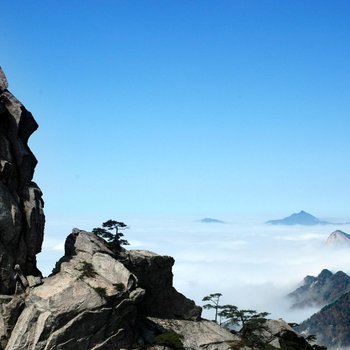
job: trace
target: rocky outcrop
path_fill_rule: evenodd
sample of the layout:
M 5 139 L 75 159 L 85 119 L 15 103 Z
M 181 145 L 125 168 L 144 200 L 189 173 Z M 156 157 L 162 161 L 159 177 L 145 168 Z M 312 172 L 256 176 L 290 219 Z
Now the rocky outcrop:
M 38 126 L 32 115 L 8 90 L 7 80 L 0 67 L 0 294 L 14 294 L 16 282 L 14 277 L 16 274 L 14 270 L 15 264 L 19 265 L 25 276 L 30 275 L 37 276 L 41 275 L 36 265 L 36 256 L 41 250 L 44 228 L 44 220 L 42 194 L 39 188 L 32 180 L 37 160 L 28 146 L 28 139 Z
M 350 291 L 350 277 L 341 270 L 334 274 L 325 268 L 317 277 L 311 276 L 306 276 L 303 281 L 302 285 L 287 296 L 293 301 L 292 308 L 315 307 L 316 306 L 322 307 L 333 302 L 346 293 Z
M 174 263 L 174 258 L 167 256 L 160 256 L 154 253 L 147 251 L 134 250 L 127 252 L 127 259 L 124 260 L 125 265 L 138 277 L 138 282 L 140 287 L 146 290 L 145 298 L 140 306 L 140 313 L 150 316 L 168 318 L 177 318 L 197 320 L 201 317 L 201 308 L 195 305 L 193 301 L 188 299 L 176 290 L 173 286 L 173 280 L 172 267 Z
M 296 350 L 302 349 L 306 350 L 319 349 L 321 348 L 315 346 L 311 346 L 305 339 L 305 338 L 293 330 L 294 329 L 283 320 L 267 320 L 264 326 L 263 330 L 260 334 L 262 340 L 267 344 L 277 349 Z

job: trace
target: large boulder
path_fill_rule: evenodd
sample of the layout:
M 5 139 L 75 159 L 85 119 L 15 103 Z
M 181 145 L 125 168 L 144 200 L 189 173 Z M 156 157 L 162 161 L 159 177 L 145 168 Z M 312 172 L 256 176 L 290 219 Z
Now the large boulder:
M 289 325 L 285 321 L 281 320 L 267 320 L 264 325 L 263 329 L 260 334 L 261 339 L 270 345 L 277 349 L 293 350 L 297 350 L 301 349 L 308 350 L 316 349 L 311 346 L 306 340 L 306 339 L 299 334 Z
M 45 217 L 44 219 L 42 194 L 39 188 L 32 180 L 37 161 L 28 145 L 28 139 L 38 126 L 32 115 L 8 90 L 8 85 L 6 77 L 0 66 L 0 294 L 10 294 L 14 292 L 16 283 L 14 265 L 19 265 L 24 275 L 40 276 L 41 274 L 36 265 L 36 256 L 41 250 L 43 238 Z
M 127 258 L 124 262 L 127 267 L 131 271 L 137 276 L 140 287 L 146 290 L 145 298 L 140 306 L 140 313 L 149 316 L 167 318 L 175 318 L 197 320 L 201 318 L 201 308 L 195 305 L 194 301 L 187 298 L 176 290 L 173 286 L 173 280 L 172 267 L 174 264 L 174 259 L 169 256 L 161 256 L 150 251 L 138 250 L 132 250 L 127 252 Z

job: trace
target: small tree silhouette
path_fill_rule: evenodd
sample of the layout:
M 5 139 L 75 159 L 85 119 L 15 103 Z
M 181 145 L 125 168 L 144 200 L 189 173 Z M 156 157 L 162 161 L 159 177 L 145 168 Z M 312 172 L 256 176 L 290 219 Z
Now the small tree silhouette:
M 215 322 L 218 323 L 217 321 L 218 315 L 218 311 L 220 308 L 219 302 L 220 298 L 223 295 L 220 293 L 213 293 L 203 298 L 202 301 L 208 301 L 211 303 L 203 305 L 203 308 L 206 309 L 215 309 Z
M 125 239 L 121 239 L 125 235 L 118 230 L 122 230 L 127 228 L 127 225 L 125 223 L 110 219 L 102 224 L 102 229 L 101 227 L 95 228 L 92 231 L 93 233 L 102 238 L 106 240 L 110 248 L 114 248 L 115 249 L 120 250 L 121 246 L 124 245 L 129 245 L 129 242 Z

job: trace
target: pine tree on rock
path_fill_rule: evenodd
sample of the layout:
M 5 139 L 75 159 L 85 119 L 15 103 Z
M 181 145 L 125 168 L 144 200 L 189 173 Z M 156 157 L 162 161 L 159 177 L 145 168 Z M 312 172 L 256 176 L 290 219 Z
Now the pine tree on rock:
M 102 227 L 94 228 L 92 231 L 93 233 L 102 238 L 107 242 L 109 247 L 112 249 L 120 250 L 122 245 L 129 245 L 129 242 L 125 239 L 121 238 L 125 235 L 119 231 L 127 228 L 127 225 L 125 223 L 110 219 L 103 223 Z

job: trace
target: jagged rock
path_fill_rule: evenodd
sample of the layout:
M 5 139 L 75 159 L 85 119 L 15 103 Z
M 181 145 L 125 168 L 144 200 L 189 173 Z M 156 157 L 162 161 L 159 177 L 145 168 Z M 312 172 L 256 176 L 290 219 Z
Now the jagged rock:
M 3 294 L 0 298 L 0 349 L 4 349 L 13 329 L 18 318 L 24 308 L 24 300 L 22 296 L 4 296 Z
M 0 66 L 0 92 L 1 92 L 7 89 L 8 87 L 8 83 L 5 75 Z
M 10 294 L 15 291 L 14 266 L 18 264 L 25 275 L 41 276 L 40 272 L 36 266 L 36 254 L 40 252 L 43 238 L 44 226 L 44 219 L 42 194 L 39 188 L 32 180 L 37 160 L 28 146 L 28 139 L 38 126 L 31 113 L 7 90 L 8 86 L 6 77 L 0 67 L 0 294 Z
M 172 267 L 174 263 L 174 258 L 167 256 L 161 256 L 148 251 L 135 250 L 129 252 L 125 264 L 138 278 L 139 286 L 146 290 L 146 295 L 140 307 L 140 312 L 145 315 L 166 318 L 177 318 L 197 320 L 201 315 L 201 308 L 195 305 L 194 301 L 188 299 L 176 290 L 173 286 L 173 280 Z

